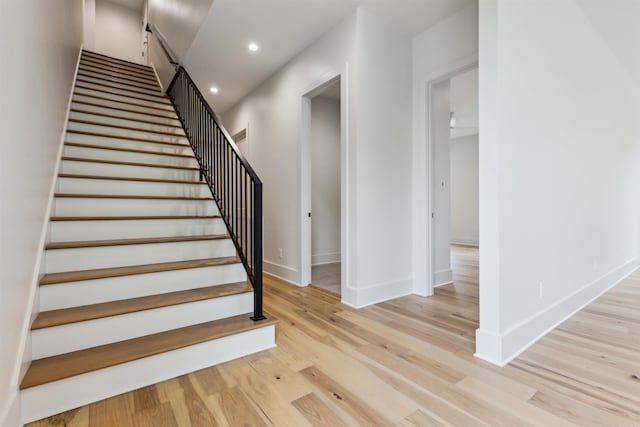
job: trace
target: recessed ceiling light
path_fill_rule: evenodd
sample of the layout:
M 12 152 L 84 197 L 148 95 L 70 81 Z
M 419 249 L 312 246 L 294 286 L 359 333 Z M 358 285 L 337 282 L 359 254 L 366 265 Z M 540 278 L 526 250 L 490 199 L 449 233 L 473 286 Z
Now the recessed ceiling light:
M 254 44 L 253 42 L 248 45 L 248 49 L 252 52 L 257 52 L 259 50 L 259 46 L 255 43 Z
M 216 94 L 220 91 L 219 90 L 217 87 L 213 86 L 210 88 L 210 92 Z

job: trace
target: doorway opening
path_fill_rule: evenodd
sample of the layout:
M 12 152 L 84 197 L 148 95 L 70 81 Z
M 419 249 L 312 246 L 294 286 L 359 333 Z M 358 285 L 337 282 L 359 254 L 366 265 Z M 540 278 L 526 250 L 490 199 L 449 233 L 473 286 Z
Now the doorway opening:
M 430 186 L 431 220 L 431 243 L 432 287 L 439 293 L 463 296 L 479 305 L 479 124 L 478 67 L 474 65 L 447 75 L 429 85 L 429 128 L 431 168 Z
M 343 148 L 342 139 L 343 135 L 341 97 L 341 77 L 336 76 L 323 83 L 303 97 L 306 118 L 303 128 L 303 167 L 305 171 L 303 178 L 304 203 L 307 208 L 303 234 L 309 239 L 302 245 L 303 285 L 309 284 L 339 295 L 342 295 L 342 247 L 343 243 L 342 222 L 343 213 L 342 204 L 342 152 Z

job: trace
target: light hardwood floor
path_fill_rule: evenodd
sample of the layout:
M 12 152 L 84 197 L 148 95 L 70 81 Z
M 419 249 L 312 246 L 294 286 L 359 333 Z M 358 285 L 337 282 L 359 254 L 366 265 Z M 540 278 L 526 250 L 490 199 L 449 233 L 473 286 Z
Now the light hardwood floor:
M 334 263 L 332 264 L 320 265 L 312 267 L 312 285 L 339 295 L 341 294 L 341 263 Z
M 474 358 L 474 332 L 478 324 L 478 250 L 457 247 L 453 251 L 455 283 L 438 289 L 434 298 L 407 297 L 357 311 L 341 305 L 336 295 L 313 287 L 300 289 L 267 278 L 265 300 L 267 309 L 281 320 L 277 328 L 278 348 L 128 393 L 32 424 L 36 426 L 319 426 L 456 426 L 571 426 L 640 427 L 640 274 L 638 272 L 550 334 L 505 368 L 498 368 Z

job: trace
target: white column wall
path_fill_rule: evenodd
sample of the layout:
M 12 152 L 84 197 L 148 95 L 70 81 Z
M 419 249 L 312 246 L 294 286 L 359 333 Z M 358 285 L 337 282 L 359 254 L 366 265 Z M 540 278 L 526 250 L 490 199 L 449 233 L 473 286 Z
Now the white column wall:
M 20 405 L 18 389 L 22 367 L 29 362 L 30 350 L 27 337 L 40 269 L 39 263 L 44 243 L 48 207 L 53 186 L 54 172 L 59 155 L 73 76 L 82 40 L 82 0 L 60 0 L 55 2 L 31 0 L 3 2 L 0 23 L 4 33 L 0 40 L 0 50 L 3 54 L 0 79 L 4 84 L 1 99 L 0 129 L 4 130 L 0 137 L 3 153 L 0 159 L 0 426 L 14 427 L 20 423 Z

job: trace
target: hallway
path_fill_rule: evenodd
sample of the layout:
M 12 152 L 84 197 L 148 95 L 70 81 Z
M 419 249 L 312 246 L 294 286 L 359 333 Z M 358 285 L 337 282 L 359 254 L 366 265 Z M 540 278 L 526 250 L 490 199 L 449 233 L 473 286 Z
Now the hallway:
M 636 274 L 552 332 L 507 367 L 500 369 L 473 357 L 475 330 L 477 326 L 477 249 L 457 247 L 452 251 L 457 284 L 440 287 L 433 298 L 410 296 L 357 311 L 340 304 L 338 297 L 315 287 L 298 288 L 266 278 L 265 301 L 268 311 L 281 320 L 277 328 L 277 348 L 99 402 L 35 424 L 31 426 L 239 426 L 459 426 L 615 426 L 640 422 L 640 383 L 638 379 L 639 326 L 640 272 Z

